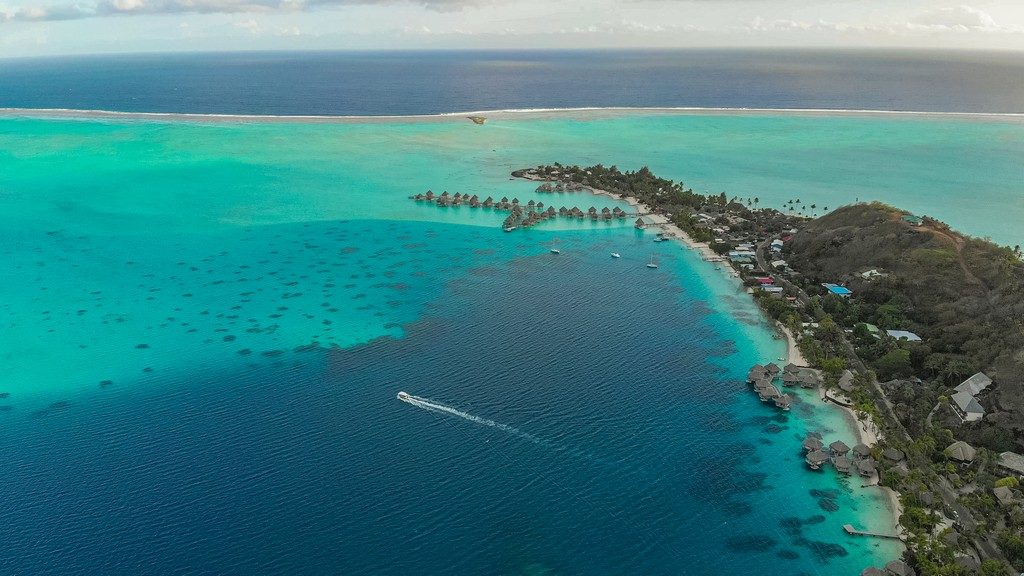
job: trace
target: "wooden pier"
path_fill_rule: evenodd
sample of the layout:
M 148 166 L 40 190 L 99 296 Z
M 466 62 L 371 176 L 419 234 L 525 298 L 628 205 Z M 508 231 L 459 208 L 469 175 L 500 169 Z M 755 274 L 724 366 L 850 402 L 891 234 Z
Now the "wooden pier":
M 852 535 L 864 536 L 899 540 L 903 540 L 902 536 L 895 534 L 886 534 L 860 530 L 856 529 L 850 524 L 846 524 L 842 527 L 846 533 Z

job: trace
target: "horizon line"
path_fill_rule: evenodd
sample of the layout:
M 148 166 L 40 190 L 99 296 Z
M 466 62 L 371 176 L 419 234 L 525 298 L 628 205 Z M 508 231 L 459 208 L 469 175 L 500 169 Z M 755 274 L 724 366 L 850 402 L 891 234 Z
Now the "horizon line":
M 981 118 L 1016 120 L 1024 119 L 1024 112 L 974 112 L 862 109 L 798 108 L 730 107 L 687 107 L 613 106 L 606 107 L 522 108 L 498 109 L 398 115 L 301 115 L 195 113 L 181 112 L 138 112 L 96 109 L 50 108 L 0 107 L 0 117 L 12 118 L 67 119 L 135 119 L 146 120 L 221 121 L 292 122 L 343 123 L 419 121 L 448 121 L 476 116 L 490 116 L 497 119 L 527 119 L 531 116 L 544 117 L 567 113 L 605 112 L 626 113 L 696 114 L 705 113 L 820 115 L 851 116 L 859 115 L 882 116 Z
M 486 53 L 603 52 L 645 52 L 702 51 L 740 52 L 745 51 L 801 51 L 881 53 L 885 52 L 978 54 L 983 53 L 996 53 L 1003 54 L 1024 53 L 1024 48 L 920 46 L 881 46 L 877 45 L 821 46 L 796 44 L 790 45 L 712 46 L 678 46 L 672 47 L 656 46 L 588 47 L 538 48 L 534 47 L 515 47 L 481 48 L 474 47 L 422 48 L 353 47 L 343 48 L 282 48 L 170 50 L 113 51 L 105 52 L 74 52 L 13 56 L 0 56 L 0 61 L 76 57 L 134 56 L 220 54 L 285 53 L 449 53 L 453 52 Z

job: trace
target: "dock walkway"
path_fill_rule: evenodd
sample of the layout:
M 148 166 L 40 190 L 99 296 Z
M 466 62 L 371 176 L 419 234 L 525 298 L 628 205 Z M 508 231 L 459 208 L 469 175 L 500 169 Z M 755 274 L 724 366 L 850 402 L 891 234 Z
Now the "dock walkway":
M 843 528 L 845 532 L 851 535 L 855 535 L 902 540 L 902 536 L 895 534 L 886 534 L 860 530 L 856 529 L 850 524 L 845 524 Z

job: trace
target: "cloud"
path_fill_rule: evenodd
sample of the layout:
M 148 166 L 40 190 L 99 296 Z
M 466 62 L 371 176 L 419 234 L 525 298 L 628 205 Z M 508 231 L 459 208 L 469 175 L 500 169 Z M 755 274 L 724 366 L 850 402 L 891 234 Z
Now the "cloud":
M 437 11 L 454 11 L 482 4 L 484 0 L 101 0 L 91 5 L 69 4 L 45 5 L 29 5 L 4 13 L 0 13 L 0 21 L 56 21 L 120 15 L 185 14 L 237 14 L 303 11 L 323 6 L 415 4 Z
M 766 20 L 758 17 L 744 27 L 748 32 L 795 32 L 868 33 L 894 35 L 933 32 L 937 33 L 952 32 L 1011 33 L 1024 32 L 1024 28 L 998 24 L 988 13 L 965 5 L 927 10 L 907 20 L 867 24 L 833 22 L 821 19 L 814 21 L 802 21 L 787 19 Z
M 908 28 L 912 29 L 938 31 L 953 31 L 964 32 L 971 31 L 994 32 L 1013 32 L 1014 28 L 1000 25 L 987 13 L 981 10 L 964 5 L 942 8 L 930 10 L 919 15 L 908 22 Z

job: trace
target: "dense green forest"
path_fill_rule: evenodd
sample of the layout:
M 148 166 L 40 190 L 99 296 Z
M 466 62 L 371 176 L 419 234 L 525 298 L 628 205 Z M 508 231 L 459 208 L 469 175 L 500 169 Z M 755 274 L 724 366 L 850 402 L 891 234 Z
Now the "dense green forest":
M 905 213 L 889 206 L 875 203 L 847 206 L 806 224 L 786 247 L 786 261 L 803 275 L 804 284 L 812 289 L 822 282 L 841 282 L 853 290 L 855 296 L 850 300 L 823 294 L 820 305 L 840 325 L 854 329 L 852 338 L 859 356 L 877 371 L 881 379 L 919 377 L 927 382 L 920 387 L 921 393 L 931 391 L 932 399 L 977 371 L 986 371 L 996 383 L 995 390 L 982 400 L 990 414 L 986 421 L 1019 437 L 1024 425 L 1024 287 L 1024 269 L 1018 248 L 1011 249 L 957 233 L 938 221 L 925 218 L 923 226 L 912 226 L 902 219 Z M 916 332 L 924 340 L 918 343 L 876 337 L 867 329 L 870 323 L 881 330 L 900 329 Z M 932 405 L 906 406 L 922 418 Z M 871 269 L 881 274 L 866 279 L 860 274 Z

